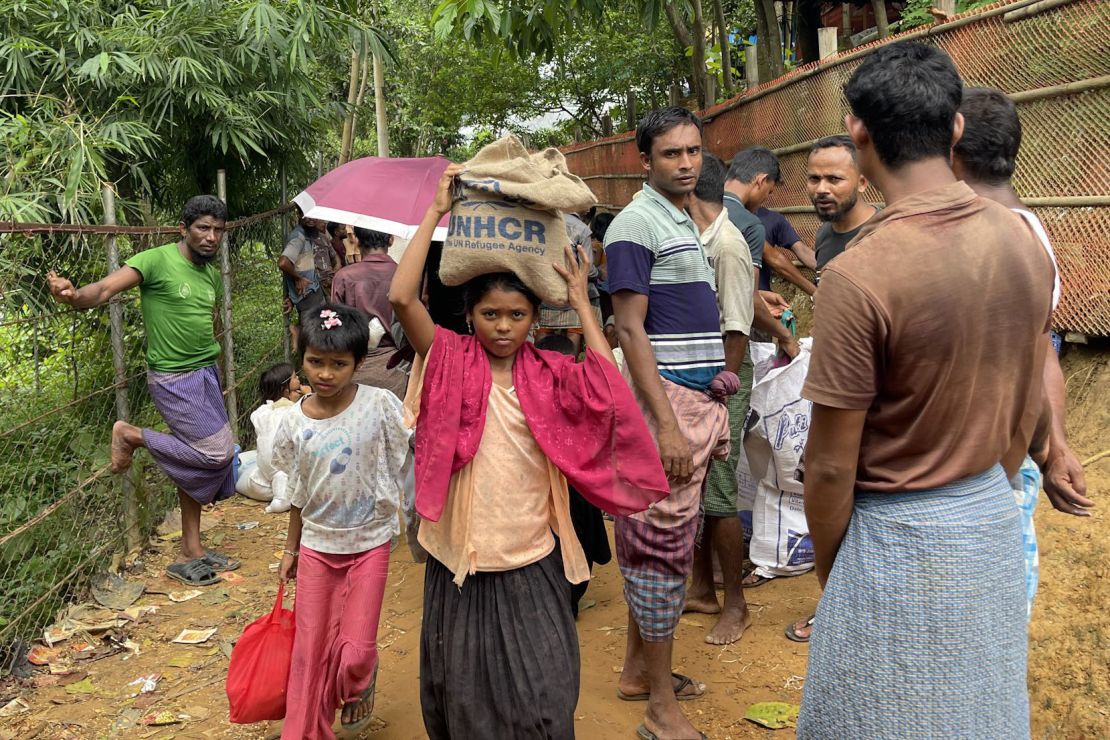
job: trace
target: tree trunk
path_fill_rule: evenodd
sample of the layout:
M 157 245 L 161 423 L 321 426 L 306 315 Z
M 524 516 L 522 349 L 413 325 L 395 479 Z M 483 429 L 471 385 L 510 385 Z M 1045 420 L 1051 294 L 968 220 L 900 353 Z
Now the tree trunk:
M 364 102 L 370 70 L 370 56 L 364 42 L 360 59 L 360 82 L 351 119 L 350 149 L 349 156 L 353 156 L 354 152 L 353 147 L 354 140 L 357 136 L 358 112 L 361 108 Z
M 384 94 L 384 73 L 382 61 L 377 53 L 372 55 L 376 118 L 376 131 L 379 157 L 389 157 L 389 139 Z
M 872 5 L 875 15 L 878 34 L 878 38 L 882 39 L 890 35 L 889 24 L 886 9 L 885 0 L 872 0 Z
M 844 2 L 841 6 L 842 13 L 841 24 L 841 31 L 840 36 L 844 43 L 846 48 L 851 48 L 852 22 L 852 11 L 853 7 L 849 2 Z
M 757 0 L 755 7 L 759 40 L 758 49 L 760 81 L 769 81 L 781 76 L 784 72 L 782 56 L 782 41 L 774 0 Z
M 703 109 L 712 105 L 716 100 L 710 100 L 707 82 L 706 57 L 706 28 L 701 0 L 691 0 L 694 16 L 692 70 L 696 97 L 699 107 Z
M 684 49 L 690 46 L 693 50 L 690 67 L 691 71 L 691 87 L 699 106 L 703 104 L 705 68 L 704 59 L 704 22 L 701 26 L 701 57 L 699 66 L 697 41 L 682 17 L 681 12 L 676 6 L 674 0 L 667 0 L 664 5 L 666 15 L 680 46 Z M 700 13 L 700 0 L 697 0 L 697 12 Z
M 347 102 L 347 110 L 343 123 L 341 138 L 341 148 L 339 156 L 339 165 L 349 162 L 353 139 L 358 86 L 359 60 L 359 54 L 357 50 L 352 49 Z
M 718 33 L 718 41 L 721 51 L 722 81 L 726 96 L 731 97 L 734 89 L 734 83 L 732 73 L 731 51 L 729 41 L 729 30 L 726 23 L 721 0 L 713 0 L 714 12 Z
M 800 62 L 802 64 L 818 61 L 819 56 L 818 29 L 821 25 L 820 3 L 813 0 L 797 0 L 798 18 L 798 43 Z

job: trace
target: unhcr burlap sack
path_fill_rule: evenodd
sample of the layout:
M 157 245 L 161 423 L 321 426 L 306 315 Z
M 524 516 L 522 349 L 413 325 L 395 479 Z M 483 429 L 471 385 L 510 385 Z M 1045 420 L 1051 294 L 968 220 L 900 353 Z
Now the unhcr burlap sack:
M 494 272 L 512 271 L 546 303 L 563 304 L 567 302 L 566 284 L 552 268 L 552 262 L 562 264 L 569 239 L 561 212 L 577 212 L 588 208 L 597 201 L 582 180 L 568 171 L 562 153 L 552 148 L 531 155 L 516 136 L 508 136 L 485 147 L 465 165 L 466 169 L 459 178 L 463 194 L 453 207 L 438 274 L 445 285 L 460 285 L 478 275 Z

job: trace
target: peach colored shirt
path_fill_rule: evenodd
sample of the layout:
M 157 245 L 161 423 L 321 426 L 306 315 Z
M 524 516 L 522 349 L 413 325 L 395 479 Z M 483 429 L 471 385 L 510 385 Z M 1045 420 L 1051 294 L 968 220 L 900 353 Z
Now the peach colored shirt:
M 421 520 L 418 539 L 423 548 L 455 574 L 454 584 L 461 586 L 467 575 L 482 571 L 507 571 L 537 562 L 553 552 L 556 534 L 560 539 L 565 576 L 572 584 L 589 580 L 589 568 L 570 519 L 567 480 L 541 451 L 530 431 L 514 391 L 492 384 L 488 400 L 483 435 L 473 460 L 451 476 L 446 507 L 439 521 Z M 424 357 L 416 356 L 404 404 L 406 424 L 414 428 L 418 414 L 425 370 Z

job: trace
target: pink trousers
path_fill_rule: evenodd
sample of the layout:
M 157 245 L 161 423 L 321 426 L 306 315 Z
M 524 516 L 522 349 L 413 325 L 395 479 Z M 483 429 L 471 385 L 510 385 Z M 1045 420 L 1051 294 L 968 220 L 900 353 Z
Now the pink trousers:
M 287 692 L 287 705 L 282 739 L 300 739 L 335 738 L 332 727 L 338 709 L 346 702 L 356 701 L 369 683 L 378 661 L 376 640 L 388 569 L 389 546 L 387 542 L 371 551 L 341 555 L 316 552 L 302 545 L 298 564 L 295 609 L 296 631 Z

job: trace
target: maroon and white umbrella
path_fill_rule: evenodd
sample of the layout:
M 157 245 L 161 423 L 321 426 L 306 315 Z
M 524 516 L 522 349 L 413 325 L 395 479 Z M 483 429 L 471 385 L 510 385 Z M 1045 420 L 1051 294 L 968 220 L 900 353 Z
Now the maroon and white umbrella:
M 418 158 L 394 158 L 366 157 L 348 162 L 325 174 L 293 199 L 306 217 L 366 228 L 390 234 L 408 240 L 414 235 L 428 207 L 434 200 L 439 179 L 450 162 L 442 157 Z M 434 231 L 433 240 L 445 240 L 449 216 L 445 216 Z

